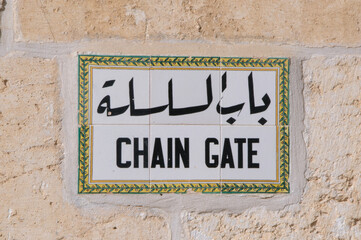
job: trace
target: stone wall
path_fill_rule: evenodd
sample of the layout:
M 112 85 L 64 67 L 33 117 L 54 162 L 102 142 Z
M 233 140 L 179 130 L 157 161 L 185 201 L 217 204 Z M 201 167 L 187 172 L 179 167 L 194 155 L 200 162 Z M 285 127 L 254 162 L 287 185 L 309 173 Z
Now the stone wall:
M 361 239 L 361 30 L 361 4 L 359 0 L 340 1 L 272 0 L 212 1 L 94 0 L 6 0 L 1 2 L 0 73 L 0 239 Z M 279 196 L 235 196 L 229 201 L 238 201 L 238 207 L 229 208 L 213 197 L 200 196 L 191 208 L 186 196 L 173 195 L 164 200 L 159 196 L 154 197 L 114 195 L 110 196 L 79 196 L 76 191 L 77 137 L 77 55 L 83 53 L 121 55 L 184 55 L 258 57 L 289 57 L 291 61 L 291 134 L 300 134 L 301 141 L 294 139 L 291 144 L 291 192 L 288 197 L 280 200 Z M 137 198 L 144 198 L 145 202 L 137 205 Z

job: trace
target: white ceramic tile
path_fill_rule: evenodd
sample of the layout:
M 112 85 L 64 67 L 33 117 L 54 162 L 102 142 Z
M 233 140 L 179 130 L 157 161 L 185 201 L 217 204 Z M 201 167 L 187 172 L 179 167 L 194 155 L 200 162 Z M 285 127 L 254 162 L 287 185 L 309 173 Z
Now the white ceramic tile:
M 90 72 L 92 83 L 92 92 L 93 100 L 90 102 L 92 106 L 91 108 L 92 124 L 149 124 L 149 114 L 141 116 L 134 116 L 136 111 L 131 112 L 131 101 L 130 96 L 131 84 L 133 88 L 134 97 L 133 101 L 134 109 L 149 109 L 149 71 L 146 67 L 145 70 L 136 69 L 114 68 L 94 68 L 94 66 Z M 100 114 L 98 111 L 99 105 L 106 107 L 107 103 L 101 103 L 106 96 L 109 96 L 112 113 L 104 108 Z M 122 107 L 128 108 L 123 112 L 117 115 L 117 109 L 120 111 Z M 107 81 L 113 84 L 104 85 Z M 116 80 L 113 82 L 110 80 Z
M 166 68 L 159 70 L 108 69 L 100 68 L 95 68 L 91 71 L 92 87 L 92 128 L 91 167 L 90 171 L 92 182 L 141 183 L 213 182 L 242 181 L 276 181 L 278 170 L 276 131 L 277 91 L 276 71 L 262 71 L 256 70 L 252 71 L 254 90 L 254 99 L 256 107 L 263 105 L 262 97 L 267 93 L 272 102 L 264 112 L 254 114 L 250 113 L 249 87 L 248 78 L 251 71 L 229 69 L 220 71 L 216 70 L 177 70 Z M 170 114 L 169 83 L 172 79 L 172 94 L 173 108 L 178 109 L 193 107 L 207 104 L 207 79 L 210 75 L 211 82 L 212 100 L 207 108 L 195 113 L 188 113 L 174 116 Z M 100 102 L 109 94 L 112 109 L 124 106 L 129 106 L 124 113 L 114 116 L 107 116 L 106 111 L 102 114 L 96 113 Z M 135 139 L 139 139 L 140 148 L 143 149 L 143 138 L 148 140 L 148 167 L 143 166 L 143 157 L 139 157 L 139 166 L 135 168 L 134 151 Z M 157 107 L 165 106 L 159 112 L 142 116 L 131 116 L 130 82 L 133 79 L 135 109 L 148 109 L 155 111 Z M 175 146 L 185 148 L 186 141 L 189 141 L 188 150 L 183 150 L 189 154 L 189 167 L 185 167 L 183 162 L 184 158 L 180 157 L 178 168 L 176 164 Z M 255 165 L 259 164 L 259 168 L 248 168 L 248 145 L 252 137 L 260 140 L 252 144 L 253 151 L 257 151 L 252 158 Z M 227 108 L 244 102 L 242 110 L 223 115 L 217 113 L 217 105 Z M 131 143 L 118 142 L 122 149 L 121 156 L 123 167 L 117 166 L 117 142 L 118 138 Z M 225 152 L 229 140 L 234 166 L 228 161 Z M 243 164 L 242 168 L 238 166 L 239 152 L 239 146 L 243 147 Z M 222 93 L 222 87 L 221 76 L 227 71 L 227 86 Z M 209 143 L 209 158 L 206 157 L 206 139 L 212 139 L 219 141 Z M 264 126 L 257 122 L 264 117 L 267 121 Z M 236 120 L 231 126 L 227 121 L 231 117 Z M 116 80 L 105 86 L 105 81 Z M 162 147 L 157 153 L 155 146 Z M 172 147 L 171 152 L 168 146 L 168 140 Z M 164 168 L 160 159 L 163 155 Z M 217 163 L 212 165 L 218 156 Z M 128 161 L 130 166 L 125 166 Z M 167 160 L 170 155 L 171 161 Z
M 216 110 L 216 107 L 220 99 L 219 80 L 219 68 L 213 68 L 213 70 L 197 70 L 193 69 L 185 70 L 176 70 L 173 68 L 164 68 L 161 70 L 150 69 L 150 87 L 151 107 L 168 106 L 166 109 L 158 113 L 152 114 L 150 117 L 151 124 L 220 124 L 220 117 Z M 197 112 L 192 113 L 190 107 L 194 107 L 196 106 L 208 106 Z M 209 78 L 211 90 L 212 95 L 207 93 L 207 80 Z M 169 94 L 169 90 L 170 80 L 172 84 L 172 99 Z M 172 112 L 176 114 L 180 113 L 179 109 L 184 109 L 185 108 L 189 109 L 184 110 L 182 115 L 173 115 Z M 172 101 L 173 109 L 178 109 L 174 111 L 170 111 L 170 105 Z M 212 96 L 211 101 L 208 101 L 210 96 Z
M 277 136 L 275 126 L 223 126 L 221 130 L 222 139 L 221 154 L 222 155 L 221 162 L 225 162 L 223 166 L 221 164 L 221 181 L 224 182 L 236 180 L 248 180 L 252 181 L 261 180 L 267 182 L 267 180 L 275 181 L 277 178 L 278 159 L 277 161 L 276 140 Z M 249 156 L 251 156 L 251 165 L 248 161 Z
M 154 149 L 155 145 L 162 145 L 162 151 L 164 162 L 164 164 L 161 168 L 160 154 L 154 154 L 154 164 L 150 171 L 151 183 L 184 182 L 219 182 L 220 174 L 219 164 L 213 160 L 219 156 L 220 142 L 220 126 L 199 126 L 189 125 L 185 126 L 173 125 L 159 125 L 157 126 L 151 126 L 150 133 L 151 138 L 150 149 Z M 187 157 L 179 157 L 179 166 L 176 168 L 176 155 L 178 155 L 175 150 L 176 146 L 182 146 L 178 149 L 183 149 Z M 172 160 L 172 167 L 168 163 L 169 158 L 168 155 L 168 139 L 171 139 L 172 150 L 170 155 Z M 206 159 L 206 144 L 208 137 L 209 147 L 208 152 L 210 157 Z M 188 169 L 183 162 L 183 159 L 189 159 Z M 187 138 L 189 142 L 188 149 L 187 149 L 186 145 Z M 179 142 L 176 144 L 177 138 Z
M 105 125 L 95 125 L 97 126 L 92 126 L 91 137 L 90 175 L 93 182 L 99 181 L 102 182 L 131 183 L 149 183 L 149 169 L 147 164 L 144 168 L 144 157 L 140 156 L 138 159 L 138 167 L 135 166 L 134 149 L 144 150 L 144 139 L 149 140 L 149 126 L 145 125 L 129 125 L 125 126 Z M 136 148 L 135 139 L 138 139 L 138 148 Z M 150 152 L 148 152 L 148 162 L 149 160 Z M 126 166 L 129 162 L 129 167 Z
M 222 114 L 221 120 L 223 125 L 231 125 L 232 119 L 234 119 L 233 125 L 249 125 L 262 126 L 258 121 L 263 118 L 267 121 L 263 126 L 278 124 L 276 123 L 277 101 L 277 88 L 278 88 L 276 79 L 277 73 L 276 69 L 260 70 L 256 69 L 252 71 L 246 70 L 221 69 L 220 76 L 221 74 L 221 86 L 226 78 L 226 87 L 221 95 L 221 107 L 228 108 L 234 106 L 238 106 L 243 103 L 244 104 L 241 110 L 238 110 L 232 113 Z M 254 95 L 254 104 L 256 107 L 265 105 L 262 98 L 267 94 L 271 102 L 266 110 L 258 113 L 251 113 L 250 106 L 251 108 L 250 102 L 249 85 L 248 78 L 252 72 Z

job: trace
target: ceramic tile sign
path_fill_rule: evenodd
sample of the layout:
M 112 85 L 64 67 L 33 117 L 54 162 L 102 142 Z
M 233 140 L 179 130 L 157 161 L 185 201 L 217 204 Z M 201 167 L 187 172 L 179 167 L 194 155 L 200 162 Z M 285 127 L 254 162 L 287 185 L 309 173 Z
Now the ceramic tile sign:
M 233 193 L 289 193 L 289 159 L 288 94 L 289 62 L 287 58 L 267 58 L 263 59 L 245 58 L 146 56 L 104 56 L 80 55 L 79 63 L 79 193 L 185 193 L 189 192 L 224 194 Z

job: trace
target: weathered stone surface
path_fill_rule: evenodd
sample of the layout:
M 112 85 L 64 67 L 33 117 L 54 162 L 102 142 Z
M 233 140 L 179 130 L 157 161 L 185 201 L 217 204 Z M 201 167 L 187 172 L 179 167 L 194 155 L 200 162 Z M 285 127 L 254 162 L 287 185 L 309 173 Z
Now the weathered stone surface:
M 41 169 L 35 170 L 30 173 L 24 173 L 1 184 L 0 191 L 1 198 L 0 213 L 0 239 L 117 239 L 121 238 L 128 239 L 170 239 L 170 234 L 168 225 L 163 218 L 151 216 L 147 216 L 147 214 L 131 213 L 127 210 L 121 209 L 123 212 L 116 210 L 110 211 L 100 206 L 94 210 L 95 214 L 90 210 L 86 213 L 64 202 L 62 195 L 63 188 L 60 174 L 60 167 L 56 165 Z
M 342 1 L 313 1 L 299 0 L 295 1 L 281 0 L 268 0 L 254 1 L 250 0 L 236 1 L 222 1 L 218 0 L 206 1 L 164 1 L 160 0 L 150 1 L 144 0 L 128 1 L 99 1 L 95 0 L 85 1 L 74 1 L 48 0 L 44 1 L 32 0 L 18 0 L 16 4 L 16 41 L 53 42 L 68 42 L 85 38 L 96 39 L 113 37 L 134 40 L 142 40 L 146 39 L 155 40 L 161 39 L 172 40 L 203 40 L 212 41 L 217 40 L 226 41 L 279 42 L 317 46 L 337 45 L 352 46 L 361 45 L 361 14 L 361 5 L 358 0 Z
M 63 180 L 61 176 L 61 163 L 63 156 L 63 151 L 61 141 L 61 127 L 62 107 L 57 62 L 53 60 L 35 58 L 15 57 L 8 56 L 0 58 L 0 224 L 0 239 L 117 239 L 121 236 L 131 239 L 170 239 L 169 227 L 164 218 L 155 216 L 143 211 L 130 208 L 121 208 L 111 211 L 101 206 L 94 210 L 83 212 L 74 206 L 65 201 L 63 194 Z
M 18 175 L 25 172 L 55 164 L 59 164 L 62 156 L 59 144 L 60 120 L 61 101 L 59 101 L 59 88 L 57 80 L 57 67 L 54 61 L 39 59 L 17 58 L 5 57 L 0 59 L 0 162 L 2 167 L 0 169 L 0 182 Z
M 16 40 L 43 41 L 53 41 L 57 42 L 78 40 L 84 38 L 99 38 L 118 37 L 130 39 L 134 38 L 139 39 L 143 37 L 146 28 L 144 12 L 138 9 L 133 9 L 131 2 L 125 1 L 67 1 L 42 1 L 18 1 L 16 5 L 18 12 L 16 20 L 19 25 L 20 31 L 17 33 Z
M 182 217 L 187 238 L 194 239 L 361 239 L 361 192 L 360 188 L 361 180 L 360 172 L 361 140 L 361 57 L 344 56 L 331 58 L 321 57 L 314 57 L 304 62 L 303 71 L 305 86 L 304 94 L 306 115 L 305 120 L 306 131 L 304 135 L 306 140 L 308 160 L 307 183 L 304 196 L 300 204 L 289 206 L 280 211 L 273 211 L 262 208 L 252 208 L 241 214 L 211 213 L 205 214 L 191 213 L 184 212 Z

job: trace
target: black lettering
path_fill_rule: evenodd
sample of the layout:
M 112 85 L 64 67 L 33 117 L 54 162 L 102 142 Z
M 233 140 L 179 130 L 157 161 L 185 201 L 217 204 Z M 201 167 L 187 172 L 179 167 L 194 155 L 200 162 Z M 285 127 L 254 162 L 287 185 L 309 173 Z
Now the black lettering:
M 237 143 L 238 147 L 238 168 L 243 168 L 243 144 L 246 143 L 246 139 L 244 138 L 237 138 L 235 139 L 235 143 Z
M 121 168 L 129 168 L 131 166 L 131 162 L 129 161 L 122 163 L 122 143 L 129 144 L 127 145 L 131 144 L 131 140 L 128 138 L 118 138 L 116 144 L 116 156 L 117 162 L 116 162 L 118 167 Z
M 154 148 L 153 152 L 151 168 L 155 168 L 157 164 L 158 166 L 159 164 L 160 168 L 165 168 L 164 158 L 163 153 L 161 142 L 161 139 L 159 138 L 155 138 Z
M 105 112 L 106 109 L 107 111 L 107 116 L 116 116 L 122 114 L 128 109 L 129 105 L 123 106 L 124 107 L 115 108 L 111 108 L 110 97 L 109 95 L 108 95 L 104 97 L 99 104 L 97 109 L 97 113 L 101 114 Z
M 200 112 L 205 110 L 210 106 L 213 99 L 212 90 L 211 76 L 210 74 L 206 80 L 207 98 L 207 104 L 197 106 L 193 106 L 185 108 L 174 108 L 173 101 L 174 101 L 173 96 L 173 89 L 172 78 L 168 83 L 168 93 L 169 111 L 169 115 L 171 116 L 175 116 L 189 114 Z
M 259 106 L 255 106 L 254 87 L 253 82 L 253 78 L 252 71 L 248 77 L 249 96 L 250 106 L 250 110 L 251 114 L 259 113 L 264 111 L 267 110 L 268 106 L 270 105 L 271 101 L 267 93 L 262 97 L 262 101 L 264 102 L 264 105 Z
M 216 145 L 218 145 L 219 142 L 218 141 L 216 138 L 207 138 L 205 142 L 205 162 L 207 167 L 210 168 L 217 168 L 218 166 L 219 158 L 218 160 L 218 155 L 212 155 L 212 159 L 213 161 L 211 164 L 210 159 L 210 143 L 212 143 Z
M 189 138 L 185 138 L 184 141 L 185 147 L 183 148 L 182 144 L 179 138 L 175 138 L 175 168 L 179 168 L 180 166 L 180 156 L 181 156 L 183 163 L 183 164 L 185 168 L 189 168 Z
M 172 141 L 173 143 L 172 138 L 168 138 L 168 162 L 167 166 L 168 168 L 172 168 L 173 166 L 173 154 Z
M 164 111 L 168 106 L 168 104 L 166 105 L 161 106 L 147 109 L 136 109 L 135 106 L 134 87 L 133 78 L 132 78 L 129 83 L 129 89 L 130 107 L 130 115 L 133 116 L 142 116 L 157 113 Z
M 148 168 L 148 138 L 143 138 L 143 150 L 140 150 L 139 147 L 139 140 L 138 138 L 134 138 L 134 149 L 133 147 L 134 153 L 134 168 L 139 168 L 139 157 L 142 156 L 143 156 L 143 166 L 144 168 Z
M 222 157 L 221 164 L 221 168 L 225 168 L 226 164 L 229 164 L 230 169 L 231 168 L 235 168 L 234 163 L 232 151 L 229 138 L 225 138 L 224 143 Z
M 248 168 L 259 168 L 259 163 L 253 163 L 253 156 L 256 155 L 257 155 L 257 151 L 253 151 L 252 146 L 253 143 L 259 143 L 259 138 L 249 138 L 248 141 Z
M 242 112 L 241 111 L 245 103 L 241 103 L 233 106 L 227 107 L 221 107 L 220 104 L 221 101 L 220 100 L 216 107 L 217 112 L 223 115 L 232 113 L 238 111 Z M 222 93 L 227 87 L 227 72 L 225 72 L 222 76 Z
M 102 88 L 110 87 L 113 86 L 113 85 L 115 81 L 116 80 L 109 80 L 105 81 L 105 82 Z

